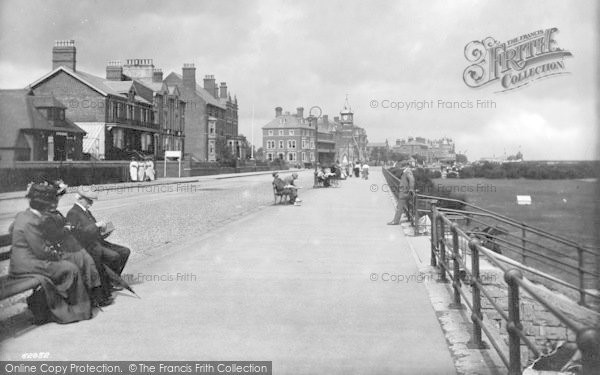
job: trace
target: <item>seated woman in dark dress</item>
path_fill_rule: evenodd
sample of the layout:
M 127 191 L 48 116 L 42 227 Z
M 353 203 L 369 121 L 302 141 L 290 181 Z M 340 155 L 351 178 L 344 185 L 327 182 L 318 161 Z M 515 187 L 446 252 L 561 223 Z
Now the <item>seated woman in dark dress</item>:
M 60 258 L 60 252 L 48 243 L 44 237 L 42 229 L 42 214 L 56 203 L 56 189 L 50 185 L 35 184 L 30 187 L 27 196 L 30 200 L 30 207 L 17 215 L 14 222 L 11 226 L 12 242 L 12 249 L 9 268 L 9 273 L 14 277 L 26 276 L 34 277 L 40 281 L 44 292 L 47 311 L 43 311 L 44 316 L 39 315 L 35 317 L 38 323 L 50 320 L 60 323 L 68 323 L 92 318 L 91 303 L 79 269 L 74 263 Z M 42 314 L 42 309 L 31 309 L 35 313 Z
M 60 258 L 74 263 L 79 269 L 86 289 L 92 300 L 93 305 L 98 306 L 104 306 L 109 305 L 112 301 L 110 294 L 110 290 L 102 287 L 102 285 L 99 271 L 93 259 L 71 233 L 71 227 L 64 216 L 57 209 L 58 201 L 62 195 L 66 192 L 66 185 L 60 185 L 58 180 L 55 184 L 57 191 L 57 198 L 56 203 L 52 205 L 42 213 L 41 227 L 42 233 L 46 241 L 60 253 Z

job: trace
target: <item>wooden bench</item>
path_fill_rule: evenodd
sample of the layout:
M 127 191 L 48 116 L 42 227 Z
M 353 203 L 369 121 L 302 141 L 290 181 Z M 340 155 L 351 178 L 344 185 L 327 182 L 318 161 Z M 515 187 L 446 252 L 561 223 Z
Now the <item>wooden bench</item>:
M 9 275 L 0 276 L 0 300 L 3 300 L 29 290 L 33 290 L 40 286 L 41 286 L 38 280 L 32 277 L 23 277 L 15 278 Z M 4 235 L 0 235 L 0 261 L 6 261 L 10 259 L 11 252 L 10 247 L 12 243 L 11 234 L 6 234 Z
M 273 183 L 272 188 L 273 186 L 274 200 L 276 205 L 278 203 L 277 200 L 278 196 L 280 198 L 279 203 L 281 204 L 287 201 L 289 201 L 289 193 L 288 193 L 284 191 L 278 191 L 275 185 Z

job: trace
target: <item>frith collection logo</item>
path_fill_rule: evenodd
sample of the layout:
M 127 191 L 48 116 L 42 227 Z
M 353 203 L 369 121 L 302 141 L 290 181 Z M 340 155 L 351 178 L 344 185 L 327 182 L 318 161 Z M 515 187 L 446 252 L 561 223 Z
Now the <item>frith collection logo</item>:
M 559 48 L 554 38 L 558 31 L 557 27 L 543 30 L 538 30 L 501 43 L 489 36 L 481 41 L 472 41 L 466 45 L 464 53 L 467 60 L 473 64 L 466 68 L 463 74 L 463 79 L 466 85 L 473 88 L 477 88 L 498 81 L 502 88 L 499 92 L 515 89 L 526 85 L 538 79 L 565 74 L 568 74 L 565 67 L 564 58 L 573 56 L 569 51 Z

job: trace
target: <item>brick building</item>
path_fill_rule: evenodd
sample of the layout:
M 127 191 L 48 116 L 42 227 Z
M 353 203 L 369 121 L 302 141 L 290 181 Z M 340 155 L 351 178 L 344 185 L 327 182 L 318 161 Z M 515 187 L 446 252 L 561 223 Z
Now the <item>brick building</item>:
M 74 41 L 57 41 L 52 52 L 52 70 L 29 86 L 36 96 L 51 95 L 66 105 L 65 116 L 87 132 L 83 147 L 87 152 L 99 159 L 109 159 L 114 160 L 127 159 L 133 155 L 147 154 L 158 156 L 158 143 L 161 132 L 160 124 L 155 119 L 154 104 L 139 94 L 140 87 L 131 81 L 126 81 L 107 79 L 90 74 L 76 68 L 76 49 Z M 107 76 L 114 72 L 107 70 Z
M 0 167 L 12 167 L 16 161 L 57 161 L 80 160 L 82 156 L 82 144 L 85 131 L 68 119 L 65 113 L 67 107 L 51 95 L 35 95 L 31 90 L 25 89 L 18 90 L 0 90 L 0 127 L 2 131 L 2 137 L 0 137 Z
M 283 113 L 281 106 L 275 109 L 275 118 L 262 127 L 263 131 L 263 147 L 266 160 L 282 159 L 293 165 L 303 165 L 307 166 L 315 161 L 315 125 L 309 123 L 308 119 L 304 117 L 304 108 L 299 106 L 295 114 Z M 319 119 L 318 150 L 318 154 L 319 162 L 324 165 L 332 164 L 335 160 L 335 142 L 327 121 L 327 115 Z
M 409 137 L 406 139 L 397 139 L 393 151 L 395 152 L 412 156 L 417 155 L 421 156 L 427 163 L 446 162 L 450 162 L 455 161 L 456 157 L 454 143 L 452 139 L 445 137 L 438 140 L 431 140 L 420 137 Z
M 224 148 L 228 147 L 230 151 L 230 156 L 242 159 L 246 157 L 244 150 L 245 138 L 238 133 L 238 104 L 237 97 L 232 98 L 226 83 L 222 81 L 218 87 L 213 75 L 205 75 L 202 87 L 196 83 L 196 69 L 194 64 L 183 64 L 182 74 L 172 72 L 163 81 L 170 86 L 178 86 L 182 97 L 186 103 L 186 117 L 185 121 L 186 133 L 185 151 L 195 161 L 221 161 L 227 153 Z
M 127 87 L 127 81 L 131 83 L 139 97 L 153 104 L 154 121 L 159 125 L 160 132 L 155 145 L 155 153 L 160 156 L 164 156 L 164 151 L 185 151 L 185 126 L 186 104 L 177 85 L 169 85 L 163 81 L 163 74 L 161 69 L 155 67 L 152 59 L 127 59 L 125 65 L 118 61 L 110 61 L 106 68 L 106 79 L 110 81 L 123 82 Z

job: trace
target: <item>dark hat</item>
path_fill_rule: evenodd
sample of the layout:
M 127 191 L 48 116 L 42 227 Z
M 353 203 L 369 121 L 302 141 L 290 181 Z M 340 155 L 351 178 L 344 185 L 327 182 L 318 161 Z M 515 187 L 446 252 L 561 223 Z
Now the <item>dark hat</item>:
M 278 172 L 273 172 L 272 175 L 273 177 L 277 177 L 279 175 Z
M 54 204 L 58 201 L 56 188 L 52 185 L 46 184 L 30 184 L 27 191 L 26 198 L 30 199 L 30 203 L 34 203 L 34 205 L 41 206 L 49 206 Z

